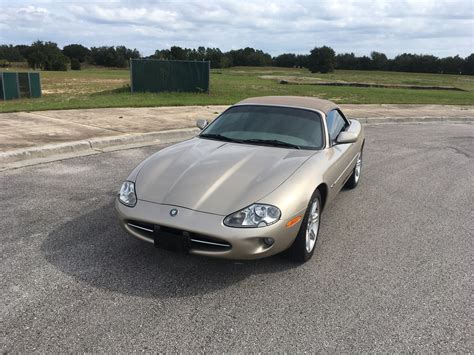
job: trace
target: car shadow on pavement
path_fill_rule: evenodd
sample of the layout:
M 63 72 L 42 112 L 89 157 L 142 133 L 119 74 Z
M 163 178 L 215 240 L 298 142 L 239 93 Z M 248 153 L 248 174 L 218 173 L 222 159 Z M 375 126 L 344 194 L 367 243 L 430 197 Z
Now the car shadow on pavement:
M 80 216 L 63 224 L 48 234 L 40 249 L 47 261 L 66 274 L 81 282 L 84 282 L 92 286 L 135 296 L 167 298 L 172 297 L 183 297 L 209 293 L 235 284 L 254 274 L 276 273 L 291 269 L 299 265 L 278 256 L 260 260 L 239 262 L 186 255 L 155 249 L 153 245 L 136 239 L 125 233 L 118 224 L 114 209 L 113 202 Z

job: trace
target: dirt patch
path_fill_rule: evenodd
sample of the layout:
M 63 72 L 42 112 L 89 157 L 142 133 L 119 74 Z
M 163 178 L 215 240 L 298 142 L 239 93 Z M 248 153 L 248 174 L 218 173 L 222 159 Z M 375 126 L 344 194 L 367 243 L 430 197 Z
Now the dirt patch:
M 441 90 L 462 91 L 466 91 L 466 90 L 452 86 L 443 86 L 423 85 L 401 84 L 390 84 L 370 83 L 358 82 L 336 81 L 328 81 L 323 79 L 311 77 L 287 76 L 264 75 L 259 77 L 263 79 L 278 80 L 280 84 L 301 85 L 337 86 L 363 87 L 386 88 L 399 88 L 404 89 L 427 90 Z
M 47 88 L 43 88 L 42 93 L 46 95 L 65 95 L 74 96 L 101 92 L 107 89 L 116 89 L 128 83 L 129 79 L 116 79 L 98 78 L 94 79 L 88 78 L 73 78 L 69 80 L 57 82 L 52 85 L 43 85 Z
M 306 84 L 309 85 L 332 86 L 340 86 L 363 87 L 386 88 L 400 88 L 404 89 L 427 90 L 441 90 L 462 91 L 466 91 L 457 87 L 447 86 L 435 86 L 415 85 L 393 84 L 384 84 L 366 83 L 344 82 L 322 82 L 320 83 L 316 83 Z M 299 83 L 295 85 L 302 85 Z
M 325 82 L 329 82 L 329 81 L 322 79 L 313 77 L 297 76 L 290 76 L 267 75 L 263 75 L 258 78 L 265 79 L 283 81 L 285 81 L 292 84 L 308 84 Z

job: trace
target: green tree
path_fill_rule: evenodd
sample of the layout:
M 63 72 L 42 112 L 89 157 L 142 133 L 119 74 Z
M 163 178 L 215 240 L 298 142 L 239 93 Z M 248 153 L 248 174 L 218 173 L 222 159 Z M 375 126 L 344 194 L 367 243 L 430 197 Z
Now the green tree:
M 300 55 L 296 55 L 295 65 L 298 67 L 304 68 L 308 68 L 309 59 L 309 55 L 298 54 Z
M 234 66 L 270 66 L 272 63 L 272 59 L 270 55 L 260 50 L 256 50 L 253 48 L 247 47 L 245 48 L 236 50 L 232 50 L 226 53 L 229 57 Z
M 363 56 L 358 58 L 358 62 L 359 62 L 358 66 L 360 70 L 369 70 L 373 69 L 371 65 L 372 65 L 372 61 L 371 60 L 368 56 Z
M 20 53 L 20 54 L 23 59 L 20 61 L 26 61 L 27 55 L 27 53 L 30 47 L 29 45 L 16 45 L 15 48 L 17 48 Z
M 171 58 L 173 60 L 185 60 L 187 59 L 186 50 L 178 46 L 173 46 L 170 48 Z
M 461 74 L 465 65 L 465 63 L 464 59 L 460 58 L 459 55 L 455 55 L 457 56 L 443 58 L 441 59 L 440 66 L 443 73 L 452 74 Z
M 93 64 L 100 65 L 108 67 L 127 67 L 129 63 L 129 59 L 133 59 L 140 58 L 140 54 L 138 50 L 134 49 L 133 50 L 129 49 L 124 46 L 111 47 L 104 46 L 100 47 L 91 47 L 91 60 Z
M 87 48 L 79 44 L 72 44 L 65 46 L 62 51 L 64 55 L 66 55 L 72 62 L 72 59 L 76 59 L 80 62 L 82 63 L 86 61 L 86 59 L 90 54 L 90 50 Z
M 354 70 L 359 69 L 358 64 L 358 57 L 356 57 L 354 53 L 345 53 L 343 54 L 338 54 L 336 57 L 336 64 L 335 68 L 337 69 L 341 69 Z
M 466 56 L 463 70 L 463 74 L 472 75 L 474 75 L 474 52 L 467 57 Z
M 372 61 L 371 65 L 372 69 L 377 70 L 386 70 L 388 61 L 387 56 L 383 53 L 373 51 L 370 56 Z
M 220 60 L 219 68 L 227 68 L 233 66 L 232 59 L 227 55 L 223 55 Z
M 58 47 L 56 43 L 51 42 L 35 41 L 29 48 L 27 52 L 27 60 L 30 67 L 34 69 L 38 68 L 43 70 L 60 71 L 66 71 L 69 60 L 62 52 Z
M 205 52 L 205 56 L 204 58 L 205 60 L 209 60 L 211 63 L 211 68 L 221 68 L 226 65 L 227 65 L 225 61 L 225 56 L 221 51 L 219 48 L 206 48 Z
M 326 73 L 334 71 L 336 59 L 335 58 L 335 53 L 333 49 L 327 46 L 321 47 L 315 47 L 310 53 L 308 63 L 308 69 L 313 73 L 319 72 Z
M 292 53 L 284 53 L 273 58 L 273 65 L 279 67 L 290 67 L 288 68 L 294 67 L 298 64 L 295 63 L 297 62 L 296 55 Z
M 0 45 L 0 59 L 3 59 L 10 62 L 19 62 L 24 61 L 24 59 L 20 52 L 20 51 L 17 47 L 10 44 L 11 45 Z

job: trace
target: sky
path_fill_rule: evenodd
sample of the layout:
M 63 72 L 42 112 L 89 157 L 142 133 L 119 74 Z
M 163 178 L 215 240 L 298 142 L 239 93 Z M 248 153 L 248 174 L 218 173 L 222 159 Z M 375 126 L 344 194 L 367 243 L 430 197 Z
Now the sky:
M 56 42 L 60 47 L 73 43 L 79 43 L 88 47 L 106 45 L 124 45 L 131 48 L 136 48 L 144 55 L 153 54 L 156 49 L 168 48 L 173 45 L 191 48 L 204 47 L 218 47 L 224 51 L 246 47 L 261 49 L 273 55 L 284 53 L 308 53 L 312 48 L 327 45 L 331 47 L 338 53 L 353 52 L 357 55 L 368 55 L 375 50 L 387 54 L 390 58 L 401 53 L 433 54 L 440 57 L 458 55 L 465 57 L 474 52 L 474 0 L 285 0 L 252 0 L 178 0 L 156 1 L 146 0 L 83 1 L 49 0 L 0 0 L 0 44 L 29 44 L 36 40 L 46 40 Z

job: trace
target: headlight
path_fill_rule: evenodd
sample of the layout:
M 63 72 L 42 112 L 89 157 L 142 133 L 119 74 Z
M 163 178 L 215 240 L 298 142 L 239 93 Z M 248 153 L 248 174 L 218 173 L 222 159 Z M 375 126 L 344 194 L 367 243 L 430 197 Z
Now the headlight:
M 224 220 L 224 225 L 231 227 L 252 228 L 259 227 L 264 227 L 272 224 L 278 221 L 281 215 L 281 211 L 277 207 L 269 205 L 261 204 L 254 204 L 246 208 L 236 212 L 228 216 Z
M 134 207 L 137 203 L 137 199 L 135 191 L 135 185 L 134 183 L 129 181 L 125 181 L 122 185 L 120 190 L 119 193 L 119 201 L 125 205 L 130 207 Z

